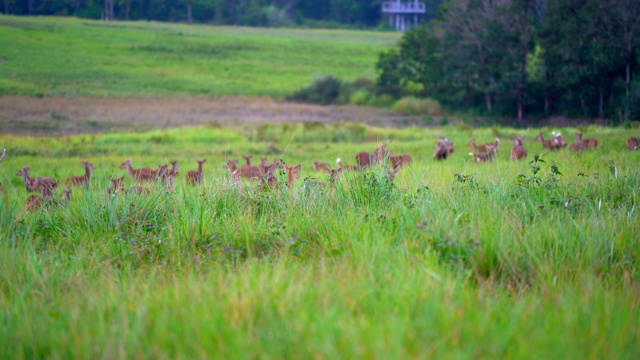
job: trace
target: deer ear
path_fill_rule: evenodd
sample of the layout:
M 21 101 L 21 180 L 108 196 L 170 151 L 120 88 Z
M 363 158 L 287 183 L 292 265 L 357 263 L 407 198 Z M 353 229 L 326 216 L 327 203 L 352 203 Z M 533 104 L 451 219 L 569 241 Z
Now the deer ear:
M 301 168 L 301 163 L 300 163 L 294 167 L 293 168 L 294 171 L 299 171 Z

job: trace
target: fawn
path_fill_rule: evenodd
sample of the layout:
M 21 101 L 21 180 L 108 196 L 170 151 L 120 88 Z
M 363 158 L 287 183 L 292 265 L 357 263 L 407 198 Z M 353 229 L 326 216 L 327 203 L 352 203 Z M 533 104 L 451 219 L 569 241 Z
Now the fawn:
M 81 186 L 88 187 L 90 183 L 91 175 L 92 177 L 92 172 L 95 168 L 95 166 L 89 162 L 80 162 L 85 168 L 85 174 L 81 176 L 70 176 L 65 180 L 65 184 L 70 187 L 73 186 Z
M 631 137 L 626 140 L 626 144 L 629 150 L 636 150 L 640 148 L 640 138 L 635 137 Z
M 294 181 L 300 177 L 301 164 L 297 164 L 296 166 L 290 167 L 285 164 L 284 163 L 284 168 L 287 174 L 287 185 L 289 189 L 293 188 Z
M 452 142 L 448 138 L 444 137 L 439 137 L 439 141 L 436 143 L 435 148 L 434 156 L 436 160 L 446 160 L 454 151 L 454 146 Z
M 475 160 L 477 164 L 481 163 L 482 162 L 492 162 L 493 158 L 495 157 L 498 146 L 497 145 L 493 145 L 487 144 L 489 146 L 487 147 L 488 153 L 486 154 L 479 154 L 471 152 L 470 151 L 469 155 L 475 157 Z
M 107 188 L 107 192 L 109 195 L 113 194 L 117 194 L 124 190 L 124 176 L 117 178 L 110 177 L 111 186 Z
M 26 166 L 19 170 L 16 174 L 16 176 L 23 176 L 24 181 L 27 192 L 31 192 L 39 190 L 38 185 L 36 185 L 36 181 L 39 180 L 41 186 L 47 186 L 50 188 L 56 188 L 58 184 L 49 177 L 30 178 L 28 175 L 28 171 L 30 170 L 30 166 Z
M 131 159 L 127 159 L 126 161 L 122 163 L 119 167 L 121 169 L 126 169 L 131 177 L 137 182 L 140 183 L 147 181 L 148 182 L 157 180 L 158 172 L 149 168 L 133 169 L 131 166 Z
M 570 147 L 571 152 L 576 152 L 584 150 L 586 148 L 586 144 L 583 140 L 583 134 L 581 133 L 576 133 L 576 142 L 572 143 Z
M 186 178 L 186 180 L 187 184 L 196 186 L 197 185 L 198 185 L 202 182 L 203 178 L 203 164 L 208 160 L 206 159 L 202 159 L 204 160 L 197 161 L 198 165 L 198 170 L 191 170 L 187 173 Z
M 522 159 L 527 157 L 527 153 L 526 150 L 523 145 L 524 137 L 525 136 L 521 136 L 512 138 L 510 138 L 514 141 L 514 145 L 511 151 L 510 158 L 513 161 Z
M 26 200 L 26 206 L 27 210 L 31 211 L 35 211 L 42 207 L 43 205 L 47 205 L 51 204 L 55 205 L 59 205 L 59 202 L 54 198 L 54 194 L 53 190 L 57 187 L 57 183 L 53 182 L 53 187 L 50 182 L 41 180 L 44 178 L 36 178 L 34 181 L 35 188 L 41 191 L 41 195 L 30 195 Z M 68 190 L 69 194 L 70 196 L 70 190 Z

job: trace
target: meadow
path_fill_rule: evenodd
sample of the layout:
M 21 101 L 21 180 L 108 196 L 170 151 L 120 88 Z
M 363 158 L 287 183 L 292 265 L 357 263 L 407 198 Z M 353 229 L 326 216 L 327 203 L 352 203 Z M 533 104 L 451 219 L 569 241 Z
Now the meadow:
M 601 127 L 512 129 L 507 127 L 475 128 L 449 114 L 447 127 L 415 127 L 413 119 L 397 129 L 347 122 L 300 121 L 310 108 L 279 109 L 280 100 L 266 103 L 271 113 L 283 113 L 281 124 L 235 121 L 235 113 L 223 122 L 205 115 L 189 127 L 178 127 L 181 98 L 186 105 L 235 97 L 239 109 L 254 96 L 279 98 L 311 82 L 310 76 L 329 73 L 346 80 L 373 78 L 376 53 L 397 41 L 399 34 L 376 32 L 233 28 L 142 23 L 105 23 L 73 19 L 0 16 L 0 90 L 5 104 L 19 102 L 38 111 L 40 118 L 10 118 L 13 107 L 0 122 L 20 122 L 20 134 L 0 133 L 0 147 L 9 149 L 0 167 L 0 358 L 386 358 L 638 358 L 640 354 L 640 258 L 638 201 L 640 152 L 626 149 L 625 139 L 639 135 L 637 129 Z M 256 182 L 233 183 L 224 164 L 245 155 L 283 160 L 288 165 L 302 164 L 302 175 L 291 188 L 255 190 Z M 69 202 L 32 211 L 24 207 L 28 194 L 18 171 L 28 164 L 31 177 L 50 176 L 64 189 L 64 178 L 84 173 L 81 160 L 96 165 L 89 188 L 74 188 Z M 313 169 L 313 161 L 354 163 L 357 151 L 370 151 L 389 139 L 388 150 L 411 155 L 414 160 L 391 181 L 383 165 L 364 172 L 343 172 L 334 183 Z M 156 167 L 177 159 L 181 172 L 172 192 L 156 184 L 149 193 L 106 194 L 110 177 L 125 176 L 126 188 L 135 185 L 124 170 L 117 168 L 129 158 L 134 168 Z M 546 151 L 533 138 L 542 131 L 548 138 L 552 131 L 562 131 L 570 143 L 578 130 L 600 141 L 598 148 L 582 152 Z M 482 144 L 498 137 L 503 140 L 493 163 L 475 164 L 465 144 L 474 137 Z M 33 99 L 59 99 L 91 99 L 101 109 L 51 110 Z M 151 97 L 173 103 L 149 113 L 144 127 L 135 126 L 136 101 Z M 455 153 L 445 161 L 433 160 L 436 136 L 445 135 L 455 143 Z M 527 160 L 509 161 L 511 135 L 526 135 Z M 186 185 L 184 175 L 204 158 L 204 182 L 196 187 Z M 176 121 L 151 131 L 152 118 L 169 108 Z M 67 135 L 86 129 L 81 123 L 101 125 L 87 134 Z M 126 104 L 125 117 L 117 114 L 114 104 Z M 119 122 L 115 132 L 107 125 L 110 116 Z M 101 99 L 127 99 L 102 106 Z
M 38 357 L 100 357 L 345 358 L 470 357 L 635 358 L 640 352 L 638 337 L 640 293 L 637 194 L 640 184 L 639 153 L 626 150 L 627 130 L 593 127 L 587 132 L 601 141 L 597 149 L 576 154 L 567 151 L 543 152 L 540 142 L 525 141 L 530 156 L 523 162 L 508 161 L 510 128 L 478 129 L 467 127 L 388 129 L 359 125 L 285 124 L 229 128 L 197 127 L 143 133 L 45 138 L 1 136 L 0 143 L 13 150 L 0 166 L 0 180 L 4 185 L 1 221 L 0 265 L 2 318 L 0 355 L 5 358 Z M 14 175 L 23 165 L 32 165 L 31 176 L 50 176 L 58 180 L 82 173 L 81 159 L 97 165 L 89 189 L 74 189 L 70 203 L 29 213 L 23 205 L 27 194 L 21 178 Z M 292 189 L 255 191 L 256 183 L 234 184 L 223 164 L 244 155 L 284 160 L 288 165 L 302 164 L 302 176 Z M 389 138 L 391 151 L 411 154 L 414 160 L 391 183 L 380 166 L 363 173 L 346 172 L 331 186 L 326 175 L 313 171 L 312 161 L 334 162 L 338 156 L 351 165 L 356 151 L 370 150 Z M 181 174 L 172 193 L 157 186 L 149 195 L 124 194 L 107 196 L 108 177 L 126 175 L 117 166 L 130 157 L 135 168 L 179 161 Z M 499 135 L 503 140 L 495 162 L 477 165 L 468 155 L 467 140 L 489 141 Z M 457 146 L 452 158 L 439 163 L 432 158 L 436 134 L 446 134 Z M 202 186 L 186 186 L 183 175 L 206 157 Z M 543 161 L 530 163 L 539 152 Z M 320 188 L 311 178 L 328 184 Z
M 16 94 L 34 96 L 149 96 L 190 94 L 266 96 L 280 98 L 308 85 L 318 76 L 332 75 L 347 81 L 375 76 L 374 66 L 379 52 L 392 46 L 400 37 L 398 33 L 330 30 L 274 29 L 167 24 L 148 22 L 125 22 L 109 23 L 68 18 L 38 17 L 16 17 L 0 15 L 0 94 Z

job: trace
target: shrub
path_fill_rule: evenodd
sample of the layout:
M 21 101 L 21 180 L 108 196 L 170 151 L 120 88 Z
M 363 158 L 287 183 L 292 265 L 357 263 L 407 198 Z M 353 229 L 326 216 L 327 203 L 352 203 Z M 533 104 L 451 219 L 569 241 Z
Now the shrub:
M 342 82 L 341 80 L 328 74 L 327 76 L 316 79 L 309 87 L 301 89 L 296 92 L 291 96 L 286 98 L 289 100 L 313 103 L 325 105 L 335 103 L 339 98 Z
M 435 100 L 427 98 L 425 99 L 420 99 L 413 97 L 404 97 L 396 102 L 392 107 L 392 110 L 398 113 L 413 115 L 426 115 L 437 116 L 442 115 L 442 108 L 439 102 Z

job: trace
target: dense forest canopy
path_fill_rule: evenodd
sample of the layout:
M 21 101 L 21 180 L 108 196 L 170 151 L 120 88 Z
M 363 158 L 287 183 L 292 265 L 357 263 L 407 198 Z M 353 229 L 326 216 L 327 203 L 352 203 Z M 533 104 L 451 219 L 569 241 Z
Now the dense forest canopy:
M 523 118 L 530 116 L 566 115 L 572 117 L 630 120 L 640 118 L 640 79 L 637 74 L 640 63 L 640 0 L 450 0 L 441 6 L 439 17 L 428 24 L 405 33 L 398 47 L 381 54 L 377 66 L 379 74 L 378 83 L 380 91 L 395 94 L 411 90 L 458 109 L 463 108 L 486 114 Z
M 96 19 L 131 20 L 145 20 L 183 22 L 213 23 L 223 25 L 272 26 L 310 25 L 327 26 L 374 27 L 386 24 L 382 19 L 381 4 L 384 0 L 2 0 L 3 4 L 0 10 L 6 14 L 21 15 L 44 15 L 73 16 Z M 426 21 L 435 16 L 442 0 L 422 0 L 427 6 L 427 13 L 422 20 Z

